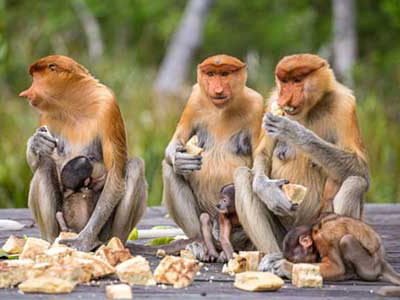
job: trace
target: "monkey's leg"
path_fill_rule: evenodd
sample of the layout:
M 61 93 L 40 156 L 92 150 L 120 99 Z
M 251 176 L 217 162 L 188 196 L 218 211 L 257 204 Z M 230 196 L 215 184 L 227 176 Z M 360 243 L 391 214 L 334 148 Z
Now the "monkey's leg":
M 164 160 L 162 164 L 163 168 L 163 182 L 164 186 L 163 191 L 163 203 L 167 208 L 170 215 L 178 226 L 182 229 L 187 237 L 192 238 L 197 238 L 201 236 L 201 230 L 199 218 L 200 213 L 196 201 L 195 197 L 188 183 L 184 180 L 182 176 L 176 174 L 171 166 Z
M 369 281 L 374 281 L 378 279 L 382 272 L 382 265 L 380 256 L 377 254 L 372 256 L 361 244 L 353 235 L 348 234 L 342 237 L 339 245 L 343 259 L 346 264 L 351 264 L 354 268 L 355 273 L 362 279 Z
M 202 213 L 200 216 L 201 228 L 203 240 L 206 250 L 204 254 L 204 257 L 200 257 L 198 258 L 202 261 L 214 261 L 217 259 L 218 255 L 217 251 L 214 245 L 211 232 L 212 231 L 211 224 L 211 219 L 209 214 L 207 213 Z
M 234 173 L 235 197 L 235 201 L 237 213 L 240 223 L 251 240 L 258 250 L 268 254 L 276 252 L 280 252 L 280 246 L 285 234 L 284 228 L 279 224 L 279 220 L 271 213 L 263 202 L 253 193 L 252 186 L 252 175 L 250 169 L 245 167 L 241 167 L 236 169 Z
M 364 177 L 357 176 L 350 176 L 343 182 L 340 188 L 333 201 L 334 212 L 338 214 L 352 217 L 357 219 L 361 219 L 363 214 L 364 195 L 368 188 L 368 184 Z
M 52 243 L 59 233 L 59 227 L 56 218 L 56 206 L 62 203 L 62 195 L 59 187 L 56 166 L 55 162 L 50 157 L 42 157 L 31 181 L 28 199 L 28 205 L 39 227 L 42 238 Z
M 145 212 L 147 205 L 147 196 L 148 198 L 147 190 L 148 186 L 145 177 L 145 168 L 143 160 L 135 157 L 131 159 L 126 163 L 125 176 L 125 193 L 116 208 L 111 229 L 111 237 L 116 236 L 120 238 L 124 242 L 125 242 L 130 232 L 139 221 Z

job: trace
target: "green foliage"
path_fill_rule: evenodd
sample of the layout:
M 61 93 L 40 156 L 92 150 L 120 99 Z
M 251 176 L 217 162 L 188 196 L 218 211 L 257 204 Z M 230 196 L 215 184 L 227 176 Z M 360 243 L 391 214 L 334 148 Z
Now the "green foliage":
M 32 174 L 25 160 L 26 141 L 38 125 L 38 114 L 22 99 L 17 97 L 18 93 L 27 87 L 31 80 L 26 68 L 37 58 L 55 53 L 69 55 L 84 65 L 100 80 L 113 89 L 119 101 L 128 133 L 129 153 L 144 158 L 146 165 L 146 177 L 149 184 L 149 205 L 160 204 L 162 191 L 161 164 L 166 146 L 175 128 L 183 104 L 167 98 L 157 102 L 166 105 L 160 109 L 168 112 L 167 117 L 161 118 L 155 114 L 151 90 L 152 83 L 169 41 L 181 18 L 186 1 L 182 0 L 147 0 L 115 1 L 76 0 L 30 1 L 0 0 L 0 207 L 26 207 L 29 184 Z M 245 60 L 256 57 L 256 62 L 249 65 L 249 85 L 267 96 L 273 84 L 274 67 L 280 58 L 287 54 L 306 52 L 317 53 L 330 59 L 332 38 L 331 1 L 309 0 L 290 1 L 248 0 L 244 1 L 216 1 L 207 20 L 202 44 L 191 67 L 189 86 L 195 79 L 195 65 L 205 57 L 217 53 L 232 54 Z M 354 71 L 355 91 L 359 106 L 359 120 L 370 160 L 371 174 L 371 187 L 367 199 L 371 202 L 400 202 L 400 187 L 396 181 L 400 174 L 400 143 L 398 138 L 400 113 L 399 89 L 400 75 L 400 2 L 396 0 L 357 0 L 357 25 L 359 52 L 358 63 Z M 78 1 L 84 1 L 99 23 L 104 44 L 105 53 L 101 61 L 91 61 L 88 56 L 86 36 L 73 4 Z

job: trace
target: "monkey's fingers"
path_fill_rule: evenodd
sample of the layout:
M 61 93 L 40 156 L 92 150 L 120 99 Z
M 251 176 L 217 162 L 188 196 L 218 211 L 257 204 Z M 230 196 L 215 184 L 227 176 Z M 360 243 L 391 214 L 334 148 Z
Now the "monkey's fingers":
M 184 164 L 180 166 L 180 169 L 184 171 L 187 170 L 189 171 L 194 170 L 192 171 L 196 170 L 200 170 L 201 169 L 201 165 L 195 164 Z
M 184 146 L 180 145 L 176 147 L 175 151 L 181 153 L 186 152 L 186 150 Z
M 57 143 L 57 140 L 51 136 L 45 133 L 38 133 L 37 135 L 40 139 L 42 142 L 46 142 L 49 143 L 54 144 L 55 147 Z
M 176 153 L 175 156 L 175 160 L 202 160 L 202 156 L 200 155 L 191 154 L 185 153 Z

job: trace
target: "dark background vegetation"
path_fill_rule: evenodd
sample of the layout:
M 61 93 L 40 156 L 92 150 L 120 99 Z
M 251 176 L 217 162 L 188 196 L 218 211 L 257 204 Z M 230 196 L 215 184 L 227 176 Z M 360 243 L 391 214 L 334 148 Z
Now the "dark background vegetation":
M 161 200 L 162 183 L 160 166 L 164 150 L 173 132 L 183 106 L 182 102 L 166 97 L 153 98 L 152 85 L 172 35 L 178 26 L 186 4 L 185 0 L 158 0 L 104 1 L 86 0 L 85 4 L 100 26 L 104 51 L 99 58 L 93 59 L 88 55 L 88 42 L 73 1 L 34 1 L 0 0 L 0 207 L 26 207 L 29 182 L 32 176 L 25 159 L 26 141 L 38 125 L 38 115 L 18 93 L 30 85 L 31 79 L 27 71 L 29 64 L 41 57 L 52 54 L 61 54 L 70 56 L 88 68 L 94 76 L 113 89 L 118 98 L 128 132 L 130 154 L 140 156 L 146 160 L 146 174 L 150 189 L 149 205 L 159 204 Z M 202 42 L 194 57 L 187 80 L 187 87 L 194 83 L 196 64 L 208 56 L 220 53 L 230 54 L 249 62 L 249 86 L 257 90 L 266 97 L 273 85 L 274 66 L 284 55 L 305 52 L 316 53 L 332 61 L 332 10 L 330 1 L 322 0 L 265 0 L 223 1 L 216 1 L 206 20 Z M 400 88 L 400 0 L 363 0 L 357 2 L 356 30 L 358 41 L 358 52 L 356 64 L 353 70 L 353 86 L 358 102 L 358 116 L 369 157 L 372 177 L 372 184 L 367 198 L 368 202 L 400 202 Z M 178 106 L 177 110 L 169 110 L 168 116 L 160 117 L 154 113 L 155 103 L 165 108 Z

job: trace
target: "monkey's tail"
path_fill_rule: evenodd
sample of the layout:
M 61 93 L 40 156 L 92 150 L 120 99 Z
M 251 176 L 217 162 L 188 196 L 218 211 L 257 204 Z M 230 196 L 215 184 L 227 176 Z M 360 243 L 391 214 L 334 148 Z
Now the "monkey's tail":
M 398 285 L 396 286 L 387 286 L 380 288 L 377 292 L 377 294 L 382 296 L 399 297 L 400 295 L 400 274 L 396 272 L 390 264 L 385 261 L 383 264 L 383 270 L 381 278 L 382 281 L 386 281 Z
M 179 253 L 180 250 L 185 250 L 186 246 L 194 242 L 199 241 L 199 239 L 193 238 L 189 238 L 191 239 L 176 240 L 164 245 L 154 246 L 149 246 L 136 244 L 132 243 L 128 243 L 127 246 L 134 255 L 140 254 L 155 255 L 158 249 L 164 250 L 167 254 L 175 254 Z

